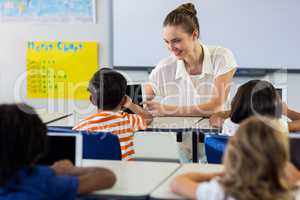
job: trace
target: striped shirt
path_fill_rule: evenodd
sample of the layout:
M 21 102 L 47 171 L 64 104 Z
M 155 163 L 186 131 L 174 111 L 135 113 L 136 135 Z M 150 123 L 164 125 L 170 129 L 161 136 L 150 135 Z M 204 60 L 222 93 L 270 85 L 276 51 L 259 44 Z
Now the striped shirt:
M 146 124 L 144 118 L 136 114 L 129 114 L 125 112 L 119 112 L 103 111 L 84 119 L 75 126 L 73 130 L 78 130 L 93 132 L 110 132 L 118 136 L 120 143 L 121 152 L 122 160 L 133 160 L 135 152 L 134 149 L 134 145 L 133 140 L 134 132 L 146 129 Z

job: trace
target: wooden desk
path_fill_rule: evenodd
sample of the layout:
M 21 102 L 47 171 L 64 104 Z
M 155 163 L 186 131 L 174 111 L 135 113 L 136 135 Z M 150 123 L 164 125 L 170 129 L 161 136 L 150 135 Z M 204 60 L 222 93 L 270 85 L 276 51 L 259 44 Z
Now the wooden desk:
M 149 162 L 129 161 L 119 161 L 87 160 L 83 160 L 82 165 L 85 166 L 94 166 L 103 167 L 107 168 L 111 170 L 115 173 L 117 177 L 117 181 L 113 188 L 99 191 L 93 193 L 88 197 L 114 198 L 119 199 L 123 198 L 138 199 L 146 199 L 155 188 L 159 185 L 165 180 L 181 166 L 176 163 Z
M 178 175 L 189 172 L 218 172 L 223 170 L 223 165 L 207 164 L 184 164 L 174 173 L 162 184 L 153 191 L 150 195 L 150 199 L 161 199 L 165 200 L 178 199 L 182 199 L 184 198 L 172 192 L 170 186 L 172 180 Z

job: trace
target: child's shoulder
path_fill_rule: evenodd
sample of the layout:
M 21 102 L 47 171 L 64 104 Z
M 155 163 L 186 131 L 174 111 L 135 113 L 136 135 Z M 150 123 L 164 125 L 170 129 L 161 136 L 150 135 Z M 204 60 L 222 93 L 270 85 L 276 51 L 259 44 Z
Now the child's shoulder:
M 223 188 L 219 181 L 220 180 L 219 177 L 217 177 L 207 182 L 204 182 L 199 184 L 196 192 L 197 198 L 198 199 L 212 200 L 216 200 L 225 199 L 225 193 Z M 228 200 L 233 200 L 233 198 L 229 197 Z

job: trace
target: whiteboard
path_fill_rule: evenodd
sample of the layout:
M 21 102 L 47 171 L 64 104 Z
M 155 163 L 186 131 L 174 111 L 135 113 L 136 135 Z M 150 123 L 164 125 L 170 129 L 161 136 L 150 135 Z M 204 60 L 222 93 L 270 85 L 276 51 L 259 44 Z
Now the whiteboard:
M 300 0 L 196 0 L 188 2 L 194 3 L 197 9 L 200 26 L 200 36 L 203 43 L 209 45 L 215 45 L 227 47 L 233 51 L 240 68 L 277 68 L 300 69 L 300 59 L 297 57 L 300 52 L 300 22 L 298 13 L 300 6 Z M 113 60 L 114 66 L 154 66 L 163 58 L 169 55 L 162 38 L 162 24 L 167 13 L 182 3 L 186 3 L 188 1 L 178 0 L 114 0 L 113 5 L 113 53 L 114 57 Z

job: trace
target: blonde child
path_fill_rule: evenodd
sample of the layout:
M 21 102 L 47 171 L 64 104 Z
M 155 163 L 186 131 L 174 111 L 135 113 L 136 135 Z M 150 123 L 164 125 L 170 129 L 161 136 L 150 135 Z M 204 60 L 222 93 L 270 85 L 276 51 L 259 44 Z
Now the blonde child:
M 252 117 L 241 123 L 235 135 L 229 141 L 224 158 L 224 172 L 218 173 L 189 173 L 180 175 L 174 179 L 171 186 L 173 191 L 181 195 L 192 199 L 207 200 L 290 200 L 294 198 L 290 188 L 293 181 L 289 182 L 287 170 L 291 168 L 289 161 L 289 150 L 287 135 L 280 123 L 273 119 L 263 117 L 259 118 Z

